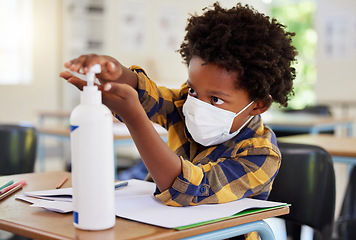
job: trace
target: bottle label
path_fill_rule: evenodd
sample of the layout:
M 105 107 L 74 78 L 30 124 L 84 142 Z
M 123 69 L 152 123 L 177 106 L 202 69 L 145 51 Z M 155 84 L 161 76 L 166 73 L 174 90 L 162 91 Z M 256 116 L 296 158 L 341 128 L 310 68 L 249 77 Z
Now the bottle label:
M 80 126 L 73 125 L 70 125 L 70 131 L 72 132 Z
M 78 212 L 74 211 L 73 212 L 73 221 L 74 223 L 79 224 L 79 216 Z

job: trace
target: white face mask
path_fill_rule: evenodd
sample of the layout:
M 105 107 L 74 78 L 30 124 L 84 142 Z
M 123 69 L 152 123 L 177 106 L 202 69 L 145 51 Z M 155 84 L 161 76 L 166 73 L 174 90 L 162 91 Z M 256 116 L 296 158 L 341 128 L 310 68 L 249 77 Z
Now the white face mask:
M 210 104 L 188 95 L 187 99 L 183 106 L 183 113 L 185 117 L 185 122 L 189 132 L 194 140 L 204 146 L 209 146 L 219 144 L 224 142 L 232 138 L 237 135 L 240 131 L 253 117 L 252 115 L 237 131 L 230 134 L 231 127 L 236 116 L 237 116 L 247 109 L 254 101 L 250 103 L 238 113 L 233 112 L 216 107 Z

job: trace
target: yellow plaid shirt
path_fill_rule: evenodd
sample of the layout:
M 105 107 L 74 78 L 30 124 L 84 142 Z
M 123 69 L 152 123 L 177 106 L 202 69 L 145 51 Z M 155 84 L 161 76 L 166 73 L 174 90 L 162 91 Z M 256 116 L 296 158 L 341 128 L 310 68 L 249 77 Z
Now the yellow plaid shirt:
M 167 205 L 176 206 L 221 203 L 228 202 L 247 197 L 266 200 L 270 192 L 273 181 L 279 170 L 281 159 L 281 155 L 277 145 L 275 134 L 268 127 L 263 124 L 260 116 L 255 116 L 237 136 L 219 145 L 206 147 L 203 151 L 198 152 L 198 144 L 193 140 L 186 127 L 182 109 L 188 93 L 188 84 L 183 84 L 180 89 L 170 89 L 156 85 L 153 81 L 149 79 L 144 70 L 137 66 L 131 66 L 131 70 L 138 75 L 138 92 L 140 101 L 150 120 L 161 125 L 168 130 L 168 138 L 167 145 L 180 156 L 183 171 L 176 179 L 171 188 L 163 192 L 156 191 L 154 196 Z M 248 235 L 248 239 L 257 239 L 257 234 L 253 233 Z

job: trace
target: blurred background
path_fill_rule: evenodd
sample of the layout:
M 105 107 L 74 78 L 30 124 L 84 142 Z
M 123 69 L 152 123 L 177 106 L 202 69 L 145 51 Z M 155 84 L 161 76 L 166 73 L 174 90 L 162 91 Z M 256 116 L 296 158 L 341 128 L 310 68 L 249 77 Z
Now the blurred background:
M 117 58 L 126 66 L 134 64 L 139 65 L 146 69 L 150 77 L 160 84 L 177 88 L 187 77 L 186 66 L 182 64 L 180 56 L 176 51 L 183 39 L 186 20 L 190 14 L 199 13 L 203 7 L 210 5 L 216 1 L 200 0 L 189 1 L 185 0 L 152 0 L 148 2 L 143 0 L 14 0 L 10 1 L 0 0 L 0 122 L 38 121 L 38 110 L 58 110 L 71 111 L 79 102 L 79 93 L 57 75 L 63 70 L 63 63 L 82 54 L 90 53 L 107 54 Z M 243 2 L 251 5 L 259 11 L 276 18 L 297 34 L 293 41 L 299 52 L 295 85 L 295 95 L 290 103 L 290 108 L 303 108 L 310 105 L 321 104 L 328 104 L 335 114 L 355 115 L 356 101 L 356 82 L 353 78 L 355 74 L 356 44 L 356 2 L 349 0 L 334 1 L 330 0 L 252 0 Z M 237 1 L 221 0 L 221 5 L 228 7 L 233 6 Z
M 34 125 L 39 127 L 54 126 L 68 127 L 68 115 L 79 102 L 80 95 L 78 90 L 59 77 L 59 73 L 64 70 L 63 63 L 84 54 L 92 53 L 109 55 L 115 57 L 125 66 L 138 65 L 144 68 L 150 77 L 160 85 L 171 87 L 179 87 L 187 78 L 187 69 L 177 51 L 185 34 L 185 27 L 190 14 L 201 13 L 202 9 L 213 4 L 214 0 L 26 0 L 0 0 L 0 124 L 21 124 Z M 315 106 L 324 106 L 334 118 L 356 118 L 356 31 L 356 0 L 245 0 L 241 3 L 250 5 L 260 12 L 273 17 L 286 26 L 288 31 L 296 32 L 293 42 L 299 53 L 296 64 L 297 74 L 294 87 L 295 96 L 291 99 L 287 110 L 300 110 Z M 42 167 L 37 160 L 35 171 L 69 170 L 70 165 L 70 152 L 69 141 L 40 137 L 39 146 L 38 156 L 42 158 Z M 140 157 L 132 144 L 121 148 L 117 152 L 119 169 L 125 169 L 140 162 Z M 337 189 L 345 189 L 348 180 L 349 166 L 335 162 Z M 221 5 L 225 7 L 233 7 L 237 1 L 221 0 Z M 283 111 L 277 106 L 272 106 L 269 112 Z M 338 203 L 342 201 L 342 194 L 338 194 Z
M 63 63 L 81 55 L 90 53 L 105 54 L 115 57 L 126 66 L 135 64 L 144 68 L 150 77 L 160 85 L 171 87 L 179 87 L 187 78 L 187 69 L 177 51 L 185 34 L 185 27 L 190 14 L 201 13 L 202 9 L 213 4 L 214 0 L 69 0 L 0 0 L 0 123 L 23 123 L 38 126 L 68 126 L 68 115 L 79 102 L 80 95 L 77 89 L 59 77 L 59 73 L 64 70 Z M 295 95 L 290 102 L 288 109 L 303 109 L 310 106 L 325 105 L 334 117 L 356 117 L 356 82 L 354 78 L 356 69 L 356 2 L 352 0 L 249 0 L 241 3 L 252 5 L 257 10 L 278 19 L 282 24 L 286 25 L 288 31 L 296 32 L 293 42 L 299 52 L 298 61 L 295 65 L 297 72 L 294 91 Z M 69 142 L 48 138 L 41 138 L 39 153 L 45 161 L 45 170 L 64 169 L 70 160 Z M 129 158 L 140 158 L 134 146 L 127 146 L 117 151 Z M 221 5 L 225 7 L 233 7 L 237 1 L 221 0 Z M 276 106 L 272 106 L 270 112 L 283 110 Z M 59 161 L 49 161 L 51 157 Z M 126 166 L 122 161 L 119 166 Z

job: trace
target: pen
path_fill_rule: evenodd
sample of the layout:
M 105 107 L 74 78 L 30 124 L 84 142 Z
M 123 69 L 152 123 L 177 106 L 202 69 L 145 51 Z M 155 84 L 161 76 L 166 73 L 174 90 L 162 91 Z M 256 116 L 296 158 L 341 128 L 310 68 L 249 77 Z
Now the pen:
M 2 194 L 6 192 L 19 185 L 26 185 L 26 180 L 21 180 L 23 181 L 20 181 L 16 183 L 11 184 L 11 185 L 6 187 L 1 190 L 0 189 L 0 194 Z
M 115 183 L 115 191 L 117 189 L 128 185 L 128 182 L 126 181 L 122 181 L 124 182 L 119 182 Z
M 12 180 L 8 182 L 0 187 L 0 191 L 1 190 L 4 188 L 9 186 L 15 182 Z
M 1 200 L 9 196 L 19 190 L 22 189 L 23 185 L 21 184 L 18 185 L 12 188 L 4 193 L 0 195 L 0 200 Z
M 59 189 L 68 179 L 68 178 L 66 175 L 62 180 L 61 178 L 61 182 L 60 180 L 56 186 L 56 189 Z

